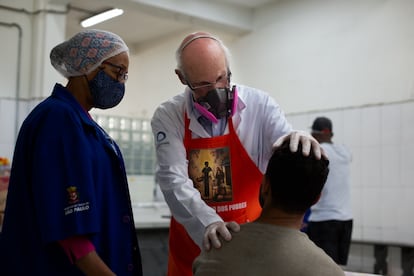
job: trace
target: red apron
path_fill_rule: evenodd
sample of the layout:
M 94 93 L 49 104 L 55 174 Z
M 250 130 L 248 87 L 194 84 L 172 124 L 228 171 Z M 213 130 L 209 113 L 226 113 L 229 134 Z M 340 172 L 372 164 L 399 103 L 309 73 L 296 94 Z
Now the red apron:
M 186 115 L 185 122 L 185 132 L 184 143 L 189 163 L 188 173 L 196 188 L 200 191 L 202 197 L 209 206 L 213 207 L 224 221 L 235 221 L 241 224 L 256 220 L 260 214 L 261 208 L 258 199 L 260 186 L 263 175 L 249 156 L 240 141 L 234 129 L 232 119 L 228 119 L 229 127 L 229 134 L 210 138 L 202 138 L 192 139 L 189 127 L 189 120 Z M 192 264 L 194 260 L 200 253 L 200 249 L 192 240 L 183 226 L 172 217 L 170 226 L 169 247 L 168 275 L 175 276 L 192 276 Z

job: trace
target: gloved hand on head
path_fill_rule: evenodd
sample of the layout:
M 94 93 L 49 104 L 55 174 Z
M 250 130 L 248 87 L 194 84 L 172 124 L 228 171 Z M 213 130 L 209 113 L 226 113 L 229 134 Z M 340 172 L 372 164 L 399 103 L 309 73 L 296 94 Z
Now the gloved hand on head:
M 220 248 L 221 246 L 221 242 L 220 237 L 222 237 L 225 241 L 229 241 L 233 238 L 229 230 L 233 231 L 234 232 L 239 232 L 240 230 L 240 225 L 237 223 L 233 221 L 229 222 L 218 221 L 213 223 L 212 223 L 206 227 L 206 228 L 203 239 L 203 246 L 206 251 L 210 250 L 212 245 L 216 248 Z
M 273 144 L 273 148 L 281 146 L 285 141 L 290 140 L 290 149 L 292 152 L 296 152 L 300 143 L 302 146 L 302 152 L 304 156 L 308 156 L 312 150 L 316 159 L 321 159 L 321 156 L 328 160 L 328 157 L 319 143 L 312 135 L 304 131 L 293 131 L 290 133 L 282 136 Z

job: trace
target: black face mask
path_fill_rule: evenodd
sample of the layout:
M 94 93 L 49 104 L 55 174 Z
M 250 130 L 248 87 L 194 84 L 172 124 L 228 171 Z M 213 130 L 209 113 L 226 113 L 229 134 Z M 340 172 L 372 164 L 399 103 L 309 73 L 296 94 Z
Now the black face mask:
M 216 88 L 211 90 L 207 92 L 206 96 L 201 98 L 196 102 L 195 107 L 200 113 L 209 119 L 213 121 L 223 118 L 228 117 L 232 114 L 234 106 L 233 107 L 234 99 L 238 95 L 235 95 L 235 87 L 234 85 L 232 91 L 228 88 Z

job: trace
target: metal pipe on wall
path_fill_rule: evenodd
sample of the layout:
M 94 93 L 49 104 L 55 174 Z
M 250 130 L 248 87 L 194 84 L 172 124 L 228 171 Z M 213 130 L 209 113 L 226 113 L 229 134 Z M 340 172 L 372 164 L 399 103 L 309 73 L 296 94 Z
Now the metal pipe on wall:
M 16 27 L 19 33 L 18 44 L 18 60 L 16 84 L 16 109 L 15 132 L 14 134 L 16 142 L 19 129 L 20 123 L 19 125 L 20 101 L 20 86 L 21 66 L 22 44 L 22 27 L 16 23 L 0 22 L 0 26 L 11 27 L 9 28 Z M 65 5 L 66 9 L 62 11 L 58 10 L 41 9 L 34 11 L 29 11 L 25 9 L 20 9 L 3 5 L 0 5 L 0 9 L 5 10 L 12 12 L 22 13 L 31 16 L 38 15 L 42 13 L 59 14 L 67 14 L 72 7 Z
M 21 67 L 22 35 L 22 29 L 20 25 L 16 23 L 12 23 L 0 22 L 0 26 L 11 28 L 15 27 L 18 31 L 18 52 L 17 57 L 16 88 L 16 94 L 15 92 L 16 98 L 15 119 L 15 129 L 14 138 L 15 142 L 17 140 L 17 136 L 19 129 L 19 123 L 20 103 L 19 104 L 20 96 L 20 81 Z

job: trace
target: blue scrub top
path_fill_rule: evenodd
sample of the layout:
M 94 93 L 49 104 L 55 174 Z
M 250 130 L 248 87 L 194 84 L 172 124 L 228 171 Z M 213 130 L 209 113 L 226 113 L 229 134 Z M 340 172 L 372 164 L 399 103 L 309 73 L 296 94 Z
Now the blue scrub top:
M 35 107 L 25 120 L 20 130 L 15 149 L 11 172 L 4 222 L 0 236 L 0 275 L 83 275 L 77 267 L 71 263 L 56 241 L 77 235 L 85 235 L 89 237 L 103 261 L 118 275 L 142 275 L 141 259 L 135 229 L 127 181 L 123 159 L 118 147 L 106 133 L 91 119 L 89 115 L 63 86 L 56 84 L 51 96 Z

